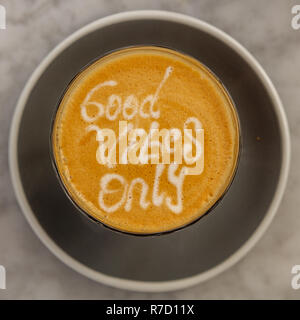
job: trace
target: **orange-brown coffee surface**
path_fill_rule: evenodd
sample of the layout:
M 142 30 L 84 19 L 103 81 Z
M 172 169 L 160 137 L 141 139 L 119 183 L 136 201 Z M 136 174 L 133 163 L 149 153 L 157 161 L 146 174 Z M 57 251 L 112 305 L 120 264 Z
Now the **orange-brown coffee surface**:
M 220 197 L 224 192 L 232 178 L 236 164 L 239 144 L 237 120 L 230 100 L 220 84 L 200 63 L 195 60 L 169 50 L 150 47 L 123 50 L 100 59 L 80 73 L 71 84 L 60 104 L 54 124 L 53 137 L 54 155 L 58 171 L 67 190 L 75 202 L 90 215 L 107 225 L 119 230 L 136 233 L 155 233 L 174 229 L 190 223 L 205 213 Z M 196 119 L 204 131 L 204 166 L 201 174 L 185 175 L 183 169 L 188 164 L 120 164 L 118 147 L 116 152 L 117 164 L 110 165 L 100 164 L 97 155 L 100 147 L 99 130 L 106 128 L 113 130 L 118 138 L 120 121 L 126 121 L 130 128 L 143 128 L 147 133 L 154 126 L 168 129 L 177 128 L 181 130 L 188 126 L 192 128 L 194 123 L 186 119 Z

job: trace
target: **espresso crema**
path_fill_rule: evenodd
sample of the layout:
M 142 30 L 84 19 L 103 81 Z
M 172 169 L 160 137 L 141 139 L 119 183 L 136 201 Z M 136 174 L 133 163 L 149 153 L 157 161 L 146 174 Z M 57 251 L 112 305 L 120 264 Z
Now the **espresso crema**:
M 135 47 L 115 52 L 101 58 L 86 68 L 72 81 L 60 103 L 53 126 L 52 139 L 54 157 L 57 170 L 65 188 L 75 203 L 89 215 L 106 225 L 124 232 L 143 234 L 159 233 L 179 228 L 192 222 L 208 211 L 224 193 L 232 179 L 236 168 L 239 149 L 239 130 L 238 121 L 232 101 L 221 84 L 211 72 L 198 61 L 190 57 L 172 50 L 155 47 Z

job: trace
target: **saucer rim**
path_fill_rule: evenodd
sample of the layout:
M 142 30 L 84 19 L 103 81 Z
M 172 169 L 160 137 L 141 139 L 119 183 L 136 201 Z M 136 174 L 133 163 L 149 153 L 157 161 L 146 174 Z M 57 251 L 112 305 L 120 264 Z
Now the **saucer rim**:
M 142 292 L 164 292 L 183 289 L 208 280 L 223 272 L 231 267 L 245 256 L 254 246 L 266 231 L 274 217 L 281 201 L 286 185 L 289 172 L 291 152 L 289 128 L 283 105 L 277 92 L 269 77 L 258 62 L 247 49 L 223 31 L 201 20 L 179 13 L 155 10 L 139 10 L 117 13 L 97 20 L 79 29 L 65 39 L 54 48 L 42 61 L 34 71 L 27 82 L 18 100 L 10 129 L 9 144 L 9 166 L 13 187 L 20 207 L 27 221 L 37 236 L 50 251 L 65 264 L 79 273 L 97 282 L 117 288 Z M 190 26 L 205 32 L 218 39 L 238 53 L 256 73 L 270 96 L 279 124 L 282 146 L 282 162 L 276 191 L 263 219 L 251 236 L 237 251 L 221 263 L 206 271 L 193 276 L 176 280 L 164 281 L 140 281 L 125 279 L 109 276 L 94 270 L 77 261 L 65 252 L 52 240 L 39 223 L 31 209 L 23 189 L 19 171 L 18 158 L 18 148 L 17 143 L 20 123 L 27 100 L 32 90 L 47 67 L 61 53 L 73 43 L 84 36 L 100 28 L 122 22 L 138 20 L 152 20 L 157 19 L 174 22 Z

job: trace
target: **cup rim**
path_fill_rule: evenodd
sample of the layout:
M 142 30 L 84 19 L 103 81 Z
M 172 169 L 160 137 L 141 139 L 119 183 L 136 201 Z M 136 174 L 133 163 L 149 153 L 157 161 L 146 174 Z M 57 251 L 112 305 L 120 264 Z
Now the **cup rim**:
M 118 288 L 143 292 L 162 292 L 183 289 L 207 280 L 217 275 L 231 267 L 247 254 L 264 234 L 274 217 L 281 201 L 287 182 L 289 170 L 291 153 L 289 129 L 287 119 L 279 96 L 269 77 L 255 58 L 240 44 L 230 36 L 221 30 L 199 19 L 175 12 L 152 10 L 140 10 L 117 13 L 97 20 L 83 27 L 72 34 L 56 46 L 43 60 L 35 70 L 27 82 L 18 100 L 12 121 L 9 139 L 9 165 L 12 182 L 18 202 L 29 224 L 43 244 L 60 260 L 77 272 L 95 281 Z M 17 143 L 20 123 L 27 100 L 32 90 L 42 74 L 56 57 L 78 39 L 96 30 L 106 26 L 122 22 L 140 20 L 152 20 L 158 19 L 190 26 L 203 31 L 220 40 L 240 55 L 254 71 L 264 86 L 272 101 L 279 124 L 282 146 L 282 162 L 276 191 L 263 219 L 254 232 L 244 244 L 233 254 L 221 263 L 206 271 L 196 275 L 176 280 L 164 281 L 136 281 L 109 276 L 94 270 L 77 261 L 61 249 L 48 235 L 38 222 L 28 202 L 23 189 L 19 170 L 17 152 Z

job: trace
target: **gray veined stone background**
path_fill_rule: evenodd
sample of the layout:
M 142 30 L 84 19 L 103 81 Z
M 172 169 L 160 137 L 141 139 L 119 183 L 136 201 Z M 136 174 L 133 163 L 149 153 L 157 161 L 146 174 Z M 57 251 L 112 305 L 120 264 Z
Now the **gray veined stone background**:
M 0 30 L 0 207 L 0 265 L 5 265 L 7 272 L 7 290 L 0 290 L 0 299 L 80 299 L 239 299 L 269 298 L 274 299 L 300 299 L 300 291 L 291 289 L 291 267 L 300 263 L 300 134 L 300 32 L 292 29 L 290 23 L 292 17 L 291 8 L 297 1 L 277 0 L 118 0 L 0 0 L 0 4 L 5 6 L 7 13 L 7 30 Z M 277 215 L 268 231 L 251 252 L 235 266 L 212 280 L 185 290 L 170 293 L 152 294 L 129 292 L 108 287 L 89 280 L 73 271 L 62 263 L 47 250 L 33 233 L 18 207 L 13 191 L 8 170 L 8 135 L 11 120 L 17 99 L 27 79 L 38 64 L 52 48 L 77 29 L 94 20 L 107 15 L 123 11 L 136 9 L 160 9 L 184 13 L 204 20 L 220 28 L 239 41 L 255 56 L 269 74 L 281 97 L 289 120 L 292 140 L 292 158 L 290 175 L 287 189 Z

